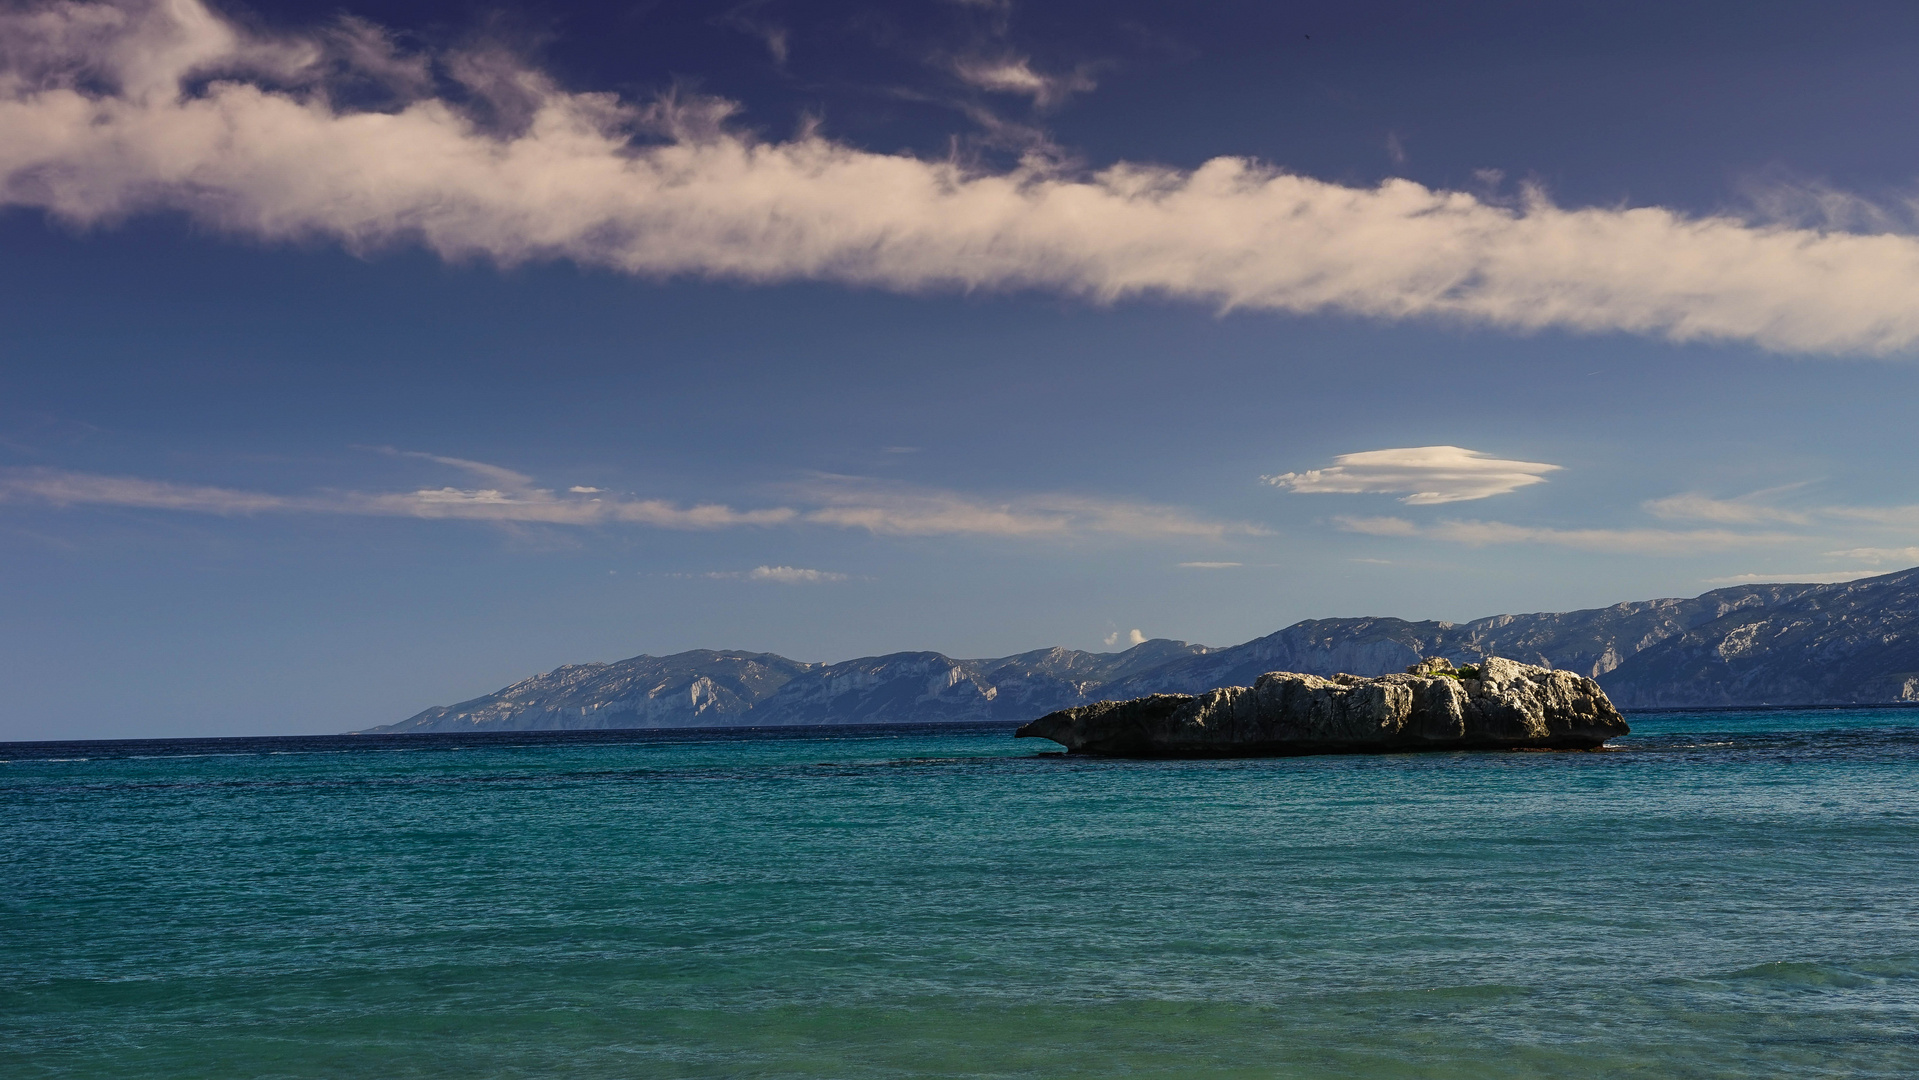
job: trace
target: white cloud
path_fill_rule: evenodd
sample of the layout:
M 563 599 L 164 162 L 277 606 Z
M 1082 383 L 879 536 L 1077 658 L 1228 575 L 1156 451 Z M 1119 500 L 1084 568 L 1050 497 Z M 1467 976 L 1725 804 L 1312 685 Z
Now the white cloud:
M 1705 579 L 1707 584 L 1728 585 L 1766 583 L 1834 583 L 1852 581 L 1885 573 L 1877 568 L 1868 570 L 1816 571 L 1801 573 L 1749 573 Z
M 40 468 L 0 468 L 0 501 L 35 501 L 60 506 L 92 505 L 236 515 L 268 512 L 309 513 L 575 525 L 626 522 L 676 529 L 712 529 L 738 526 L 787 524 L 798 519 L 798 511 L 788 508 L 743 511 L 712 504 L 683 507 L 661 500 L 629 500 L 563 496 L 547 490 L 527 487 L 516 489 L 439 487 L 400 492 L 374 493 L 339 491 L 317 495 L 295 496 Z M 499 469 L 501 475 L 519 476 L 509 470 Z
M 1711 521 L 1726 524 L 1749 524 L 1768 523 L 1807 524 L 1811 521 L 1809 514 L 1765 505 L 1755 500 L 1769 493 L 1764 492 L 1735 499 L 1723 500 L 1696 493 L 1681 494 L 1648 501 L 1642 507 L 1656 517 L 1666 519 Z
M 1755 524 L 1771 522 L 1786 524 L 1807 525 L 1818 522 L 1887 527 L 1904 530 L 1919 527 L 1919 505 L 1867 506 L 1826 506 L 1797 511 L 1765 505 L 1760 500 L 1775 492 L 1803 486 L 1797 484 L 1755 493 L 1737 499 L 1723 500 L 1697 494 L 1684 494 L 1648 501 L 1643 507 L 1660 518 L 1703 520 L 1727 524 Z M 1857 551 L 1919 553 L 1919 548 L 1861 548 Z M 1902 554 L 1886 558 L 1908 558 Z
M 508 469 L 457 459 L 408 454 L 512 482 L 510 487 L 446 487 L 379 493 L 336 491 L 316 495 L 294 496 L 39 468 L 0 468 L 0 501 L 33 501 L 61 506 L 94 505 L 224 514 L 313 513 L 569 525 L 628 524 L 682 530 L 811 525 L 858 529 L 885 536 L 961 535 L 1066 539 L 1103 535 L 1135 539 L 1219 539 L 1229 534 L 1264 536 L 1267 530 L 1252 524 L 1204 519 L 1174 507 L 1062 494 L 1039 494 L 994 503 L 956 492 L 884 484 L 853 477 L 821 476 L 791 492 L 812 508 L 789 506 L 741 509 L 713 502 L 686 506 L 665 500 L 613 496 L 594 488 L 558 492 L 533 486 L 531 479 Z
M 1261 478 L 1268 483 L 1300 493 L 1404 493 L 1401 503 L 1427 505 L 1483 499 L 1545 481 L 1543 474 L 1561 469 L 1558 465 L 1502 459 L 1484 453 L 1453 446 L 1429 446 L 1353 453 L 1337 456 L 1330 467 Z
M 1037 72 L 1026 57 L 1006 56 L 992 59 L 976 57 L 959 59 L 953 63 L 952 70 L 964 82 L 984 90 L 1030 97 L 1039 108 L 1050 108 L 1063 102 L 1073 94 L 1091 91 L 1098 85 L 1084 68 L 1067 74 L 1050 75 Z
M 813 584 L 846 582 L 849 578 L 848 574 L 780 565 L 776 566 L 761 565 L 749 571 L 732 571 L 707 573 L 704 577 L 717 580 L 742 580 L 783 584 Z
M 484 462 L 417 451 L 407 451 L 381 446 L 379 452 L 392 456 L 424 460 L 460 469 L 508 490 L 523 491 L 531 488 L 534 482 L 532 477 L 510 469 Z
M 954 492 L 882 483 L 859 477 L 823 475 L 793 489 L 801 498 L 825 505 L 804 515 L 805 521 L 866 530 L 879 535 L 910 536 L 947 535 L 986 535 L 1010 537 L 1064 537 L 1095 534 L 1147 539 L 1184 538 L 1219 539 L 1228 534 L 1267 536 L 1268 530 L 1254 524 L 1206 519 L 1177 508 L 1154 504 L 1053 493 L 1026 495 L 995 502 Z
M 62 506 L 85 505 L 110 505 L 134 508 L 190 511 L 227 515 L 304 509 L 299 501 L 269 494 L 209 486 L 185 485 L 127 477 L 116 477 L 40 468 L 11 468 L 0 470 L 0 501 L 27 499 Z
M 1865 524 L 1910 528 L 1919 527 L 1919 506 L 1911 505 L 1884 507 L 1822 507 L 1821 514 L 1832 518 L 1867 523 Z
M 1753 545 L 1789 542 L 1803 539 L 1789 534 L 1736 532 L 1731 530 L 1565 529 L 1525 526 L 1490 521 L 1443 521 L 1425 526 L 1396 517 L 1340 517 L 1333 519 L 1346 531 L 1369 535 L 1434 539 L 1473 546 L 1512 544 L 1542 544 L 1596 552 L 1665 555 L 1675 555 Z
M 1007 173 L 856 149 L 811 133 L 771 143 L 725 127 L 726 103 L 627 105 L 609 94 L 564 92 L 542 74 L 468 56 L 437 58 L 466 95 L 513 103 L 484 124 L 453 99 L 426 96 L 418 57 L 402 56 L 377 28 L 277 37 L 237 29 L 195 0 L 114 4 L 62 2 L 0 17 L 0 204 L 41 208 L 66 221 L 91 224 L 149 211 L 178 210 L 206 226 L 264 240 L 328 238 L 358 250 L 415 242 L 449 258 L 483 258 L 504 264 L 555 257 L 647 276 L 691 275 L 754 282 L 822 280 L 903 290 L 1039 288 L 1101 301 L 1144 295 L 1291 312 L 1333 311 L 1387 319 L 1439 317 L 1505 328 L 1641 333 L 1678 341 L 1732 339 L 1786 351 L 1889 353 L 1919 342 L 1919 239 L 1687 215 L 1658 207 L 1561 208 L 1536 191 L 1514 206 L 1396 179 L 1370 188 L 1323 182 L 1237 158 L 1218 158 L 1190 171 L 1123 163 L 1090 175 L 1065 175 L 1035 160 Z M 356 111 L 328 88 L 340 68 L 380 81 L 403 101 L 389 111 Z M 1037 96 L 1029 64 L 979 70 L 978 78 Z
M 1889 562 L 1910 565 L 1919 564 L 1919 547 L 1907 546 L 1906 547 L 1888 548 L 1865 547 L 1826 552 L 1829 557 L 1853 559 L 1877 563 Z
M 1127 632 L 1122 636 L 1121 632 L 1116 631 L 1106 636 L 1103 640 L 1105 645 L 1112 647 L 1117 646 L 1123 642 L 1129 647 L 1140 645 L 1148 640 L 1141 630 L 1135 628 Z
M 1242 563 L 1229 561 L 1190 561 L 1178 563 L 1178 566 L 1182 568 L 1209 569 L 1221 569 L 1242 567 Z
M 760 565 L 747 573 L 748 580 L 774 582 L 786 584 L 842 582 L 848 579 L 846 574 L 819 570 L 798 568 L 787 566 L 772 566 Z

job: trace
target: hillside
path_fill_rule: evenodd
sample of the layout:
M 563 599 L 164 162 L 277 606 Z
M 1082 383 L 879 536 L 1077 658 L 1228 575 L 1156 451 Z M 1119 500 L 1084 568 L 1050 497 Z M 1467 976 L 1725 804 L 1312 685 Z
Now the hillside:
M 992 659 L 954 659 L 935 652 L 896 653 L 829 664 L 805 664 L 772 654 L 702 650 L 602 664 L 567 665 L 457 705 L 437 707 L 373 732 L 1014 721 L 1093 701 L 1248 684 L 1265 671 L 1283 670 L 1328 676 L 1344 671 L 1367 677 L 1401 670 L 1423 656 L 1442 655 L 1461 661 L 1494 655 L 1596 677 L 1619 708 L 1919 701 L 1919 568 L 1847 583 L 1754 585 L 1715 590 L 1690 599 L 1658 599 L 1569 612 L 1493 616 L 1460 624 L 1375 617 L 1307 620 L 1239 645 L 1219 649 L 1160 638 L 1114 654 L 1052 648 Z

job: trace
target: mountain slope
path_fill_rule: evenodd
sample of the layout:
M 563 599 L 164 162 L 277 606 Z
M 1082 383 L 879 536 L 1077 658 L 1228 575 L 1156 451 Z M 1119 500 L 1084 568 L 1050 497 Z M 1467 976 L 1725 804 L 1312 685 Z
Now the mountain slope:
M 1849 583 L 1738 586 L 1686 599 L 1658 599 L 1569 612 L 1493 616 L 1462 624 L 1374 617 L 1307 620 L 1244 644 L 1216 649 L 1158 638 L 1117 654 L 1053 648 L 993 659 L 961 660 L 930 652 L 898 653 L 818 666 L 767 654 L 700 650 L 668 656 L 562 667 L 462 704 L 433 708 L 377 732 L 567 728 L 802 725 L 1023 720 L 1072 705 L 1163 692 L 1198 693 L 1226 685 L 1250 685 L 1267 670 L 1371 676 L 1400 671 L 1427 655 L 1466 661 L 1494 655 L 1595 677 L 1621 708 L 1759 704 L 1839 704 L 1919 700 L 1919 568 Z
M 1443 655 L 1460 661 L 1490 654 L 1601 679 L 1638 652 L 1736 612 L 1765 610 L 1831 586 L 1794 584 L 1733 587 L 1686 599 L 1658 599 L 1569 612 L 1493 616 L 1462 624 L 1382 618 L 1308 619 L 1251 642 L 1176 661 L 1108 686 L 1105 696 L 1122 698 L 1157 692 L 1198 693 L 1225 685 L 1249 685 L 1264 671 L 1285 670 L 1328 677 L 1343 672 L 1369 677 L 1401 671 L 1424 656 Z
M 811 665 L 768 654 L 696 650 L 665 657 L 642 656 L 618 662 L 564 666 L 465 703 L 428 709 L 400 723 L 369 729 L 372 734 L 439 731 L 809 725 L 1020 720 L 1093 699 L 1087 696 L 1115 679 L 1182 657 L 1204 654 L 1206 647 L 1161 639 L 1109 654 L 1054 648 L 994 659 L 956 660 L 931 652 L 899 653 L 826 665 Z
M 427 709 L 406 721 L 370 730 L 385 733 L 442 731 L 714 726 L 733 722 L 774 691 L 812 666 L 772 654 L 696 650 L 665 657 L 640 656 L 620 662 L 562 666 L 465 703 Z
M 1639 652 L 1600 682 L 1621 707 L 1765 704 L 1844 704 L 1919 700 L 1919 569 L 1807 590 L 1772 606 L 1739 608 Z
M 819 667 L 790 681 L 754 708 L 747 722 L 758 726 L 864 723 L 1024 720 L 1043 713 L 1096 699 L 1109 683 L 1178 658 L 1206 654 L 1206 647 L 1158 638 L 1117 654 L 1103 654 L 1056 648 L 992 659 L 956 660 L 933 652 L 892 654 Z

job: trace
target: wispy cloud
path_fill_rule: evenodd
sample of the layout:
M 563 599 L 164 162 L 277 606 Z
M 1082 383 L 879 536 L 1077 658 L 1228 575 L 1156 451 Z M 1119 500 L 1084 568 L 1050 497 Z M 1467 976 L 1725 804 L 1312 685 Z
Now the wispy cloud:
M 1126 632 L 1115 631 L 1107 635 L 1103 640 L 1108 647 L 1115 647 L 1124 643 L 1127 647 L 1135 646 L 1145 643 L 1148 639 L 1141 630 L 1136 628 Z
M 761 12 L 767 6 L 764 0 L 748 0 L 721 14 L 715 22 L 747 34 L 762 41 L 776 67 L 784 68 L 790 56 L 790 32 L 786 27 L 763 16 Z
M 1771 583 L 1836 583 L 1856 580 L 1884 573 L 1881 569 L 1816 571 L 1796 573 L 1748 573 L 1704 579 L 1708 584 L 1727 585 Z
M 1643 504 L 1643 508 L 1656 517 L 1669 520 L 1709 521 L 1725 524 L 1751 524 L 1776 523 L 1804 525 L 1810 523 L 1812 517 L 1807 513 L 1772 506 L 1760 501 L 1772 491 L 1768 491 L 1733 499 L 1719 499 L 1696 493 L 1687 493 L 1651 500 Z
M 521 491 L 531 489 L 534 484 L 533 478 L 513 470 L 488 463 L 418 451 L 401 450 L 391 447 L 375 447 L 375 451 L 389 456 L 425 460 L 459 469 L 507 490 Z
M 1367 535 L 1432 539 L 1472 546 L 1516 544 L 1549 545 L 1596 552 L 1661 555 L 1680 555 L 1698 552 L 1797 541 L 1804 538 L 1789 534 L 1740 532 L 1729 530 L 1594 529 L 1564 529 L 1518 525 L 1489 521 L 1443 521 L 1425 525 L 1395 517 L 1339 517 L 1334 519 L 1343 530 Z
M 1895 563 L 1903 565 L 1919 565 L 1919 547 L 1906 546 L 1904 547 L 1863 547 L 1832 551 L 1824 553 L 1829 557 L 1859 560 L 1877 563 Z
M 1778 492 L 1799 488 L 1804 484 L 1793 484 L 1731 499 L 1720 499 L 1696 493 L 1683 494 L 1649 501 L 1643 505 L 1651 514 L 1666 519 L 1709 521 L 1724 524 L 1775 524 L 1886 527 L 1900 530 L 1919 528 L 1919 505 L 1864 506 L 1826 505 L 1799 510 L 1777 507 L 1763 501 Z M 1899 547 L 1895 548 L 1859 548 L 1854 551 L 1919 553 L 1919 548 Z
M 1010 55 L 991 58 L 971 57 L 954 60 L 952 71 L 965 83 L 987 91 L 1028 96 L 1038 108 L 1050 108 L 1062 103 L 1073 94 L 1087 92 L 1096 88 L 1096 82 L 1088 70 L 1081 68 L 1064 74 L 1047 74 L 1036 71 L 1027 57 Z
M 1228 535 L 1265 536 L 1269 531 L 1256 524 L 1208 519 L 1165 505 L 1064 494 L 1036 494 L 995 501 L 948 491 L 885 483 L 858 477 L 823 475 L 795 487 L 795 494 L 824 506 L 804 514 L 805 521 L 866 530 L 879 535 L 916 536 L 969 534 L 1014 537 L 1109 535 L 1144 539 L 1195 538 L 1218 540 Z
M 1819 512 L 1826 517 L 1866 524 L 1904 528 L 1919 528 L 1919 505 L 1897 505 L 1881 507 L 1857 506 L 1834 506 L 1822 508 Z
M 342 491 L 296 496 L 41 468 L 0 468 L 0 501 L 34 501 L 60 506 L 88 505 L 196 512 L 230 516 L 266 513 L 304 513 L 575 525 L 624 522 L 676 529 L 705 529 L 786 524 L 799 518 L 798 510 L 781 508 L 742 511 L 714 503 L 684 507 L 667 501 L 607 498 L 514 485 L 512 489 L 443 487 L 381 493 Z M 492 470 L 516 478 L 521 474 L 477 463 L 448 459 L 449 463 Z
M 1188 561 L 1177 564 L 1181 568 L 1206 569 L 1224 569 L 1241 567 L 1243 563 L 1230 561 Z
M 1481 499 L 1503 494 L 1544 481 L 1544 474 L 1562 469 L 1559 465 L 1503 459 L 1455 446 L 1430 446 L 1361 452 L 1336 456 L 1332 467 L 1263 477 L 1265 482 L 1300 493 L 1377 493 L 1404 494 L 1401 502 L 1413 505 L 1428 505 Z
M 704 575 L 707 579 L 720 580 L 740 580 L 791 585 L 837 583 L 849 580 L 849 574 L 781 565 L 777 566 L 762 565 L 747 571 L 734 571 L 712 572 Z
M 821 476 L 791 488 L 796 501 L 809 505 L 740 509 L 720 503 L 684 505 L 670 501 L 616 495 L 596 487 L 576 486 L 562 492 L 535 486 L 530 478 L 508 469 L 468 460 L 409 453 L 502 482 L 501 487 L 442 487 L 390 492 L 333 491 L 295 496 L 40 468 L 0 468 L 0 501 L 30 501 L 62 506 L 96 505 L 234 515 L 269 513 L 335 514 L 581 526 L 623 524 L 682 530 L 809 525 L 863 530 L 882 536 L 960 535 L 1069 539 L 1099 535 L 1138 539 L 1220 539 L 1229 535 L 1266 535 L 1258 525 L 1209 519 L 1164 505 L 1061 494 L 1028 495 L 996 502 L 950 491 L 887 484 L 855 477 Z
M 11 468 L 0 470 L 0 501 L 33 500 L 60 506 L 103 505 L 235 515 L 308 509 L 303 501 L 269 494 L 211 486 L 185 485 L 128 477 L 117 477 L 41 468 Z
M 863 150 L 808 133 L 783 142 L 764 142 L 726 125 L 727 102 L 683 100 L 639 107 L 604 93 L 569 93 L 541 73 L 471 56 L 408 54 L 375 27 L 274 36 L 237 27 L 194 0 L 51 3 L 0 17 L 0 204 L 40 208 L 68 222 L 103 223 L 146 211 L 176 211 L 214 229 L 266 240 L 328 238 L 359 251 L 414 242 L 450 258 L 563 259 L 648 276 L 692 275 L 755 282 L 824 280 L 901 290 L 1037 288 L 1104 301 L 1151 294 L 1230 308 L 1342 312 L 1385 319 L 1446 318 L 1511 329 L 1641 333 L 1677 341 L 1729 339 L 1787 351 L 1893 353 L 1919 340 L 1919 238 L 1696 216 L 1658 207 L 1560 207 L 1535 190 L 1513 205 L 1397 179 L 1370 188 L 1313 180 L 1242 158 L 1220 157 L 1191 170 L 1127 164 L 1080 176 L 1034 158 L 1008 172 Z M 972 69 L 976 83 L 1039 97 L 1060 92 L 1029 64 L 1007 60 Z M 378 81 L 393 100 L 383 111 L 359 111 L 331 86 L 339 78 Z M 427 68 L 465 85 L 456 95 L 434 96 Z M 465 99 L 513 106 L 469 110 Z

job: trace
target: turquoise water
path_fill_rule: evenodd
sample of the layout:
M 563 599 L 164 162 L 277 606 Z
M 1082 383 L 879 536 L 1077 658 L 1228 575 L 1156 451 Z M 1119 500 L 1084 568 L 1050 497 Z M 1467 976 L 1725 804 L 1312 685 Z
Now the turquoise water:
M 1919 1060 L 1919 713 L 1885 711 L 1634 716 L 1635 734 L 1598 753 L 1495 753 L 1162 763 L 1065 758 L 999 728 L 711 734 L 633 732 L 0 745 L 0 1077 L 42 1077 L 1913 1077 Z

